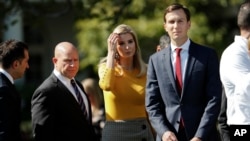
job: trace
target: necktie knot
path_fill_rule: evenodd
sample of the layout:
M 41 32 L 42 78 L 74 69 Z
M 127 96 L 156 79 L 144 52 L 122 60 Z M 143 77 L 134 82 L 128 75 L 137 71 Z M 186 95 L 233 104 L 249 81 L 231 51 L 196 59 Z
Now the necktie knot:
M 176 48 L 175 51 L 176 49 L 176 54 L 179 55 L 180 55 L 180 53 L 182 49 L 183 48 Z
M 70 81 L 72 85 L 72 86 L 76 86 L 76 81 L 75 83 L 74 79 L 71 79 Z

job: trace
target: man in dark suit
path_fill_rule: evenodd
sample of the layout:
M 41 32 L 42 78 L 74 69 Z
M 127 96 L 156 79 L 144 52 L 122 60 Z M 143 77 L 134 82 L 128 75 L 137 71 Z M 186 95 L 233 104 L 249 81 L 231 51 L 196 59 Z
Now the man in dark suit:
M 157 141 L 217 141 L 219 137 L 216 125 L 220 108 L 222 88 L 219 76 L 219 61 L 215 50 L 198 44 L 189 39 L 187 33 L 191 25 L 190 17 L 190 13 L 188 9 L 182 5 L 178 4 L 174 4 L 166 8 L 164 15 L 164 27 L 171 39 L 170 47 L 164 49 L 150 56 L 148 67 L 146 90 L 146 109 L 148 113 L 150 121 L 157 134 Z M 177 56 L 179 49 L 180 54 Z
M 54 69 L 52 73 L 35 91 L 32 98 L 32 105 L 31 109 L 32 115 L 32 122 L 34 139 L 37 141 L 96 141 L 96 136 L 95 136 L 91 121 L 91 112 L 89 100 L 80 82 L 74 79 L 78 71 L 79 67 L 79 57 L 78 52 L 74 45 L 68 42 L 61 42 L 55 46 L 54 56 L 52 60 L 54 64 Z M 77 93 L 71 84 L 71 80 L 77 84 L 76 88 L 78 92 Z
M 16 89 L 14 84 L 14 80 L 21 78 L 24 74 L 25 70 L 29 68 L 28 61 L 29 59 L 28 46 L 24 43 L 23 42 L 11 39 L 3 42 L 0 45 L 0 141 L 20 141 L 22 140 L 21 135 L 20 125 L 21 119 L 21 96 Z

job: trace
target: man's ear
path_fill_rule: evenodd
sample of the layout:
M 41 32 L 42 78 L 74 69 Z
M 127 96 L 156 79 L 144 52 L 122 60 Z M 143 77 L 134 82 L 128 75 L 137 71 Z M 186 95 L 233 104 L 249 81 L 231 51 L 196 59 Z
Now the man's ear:
M 190 29 L 191 25 L 191 21 L 188 21 L 188 29 Z
M 166 24 L 164 21 L 163 26 L 163 27 L 167 33 L 167 31 L 166 28 L 167 30 Z
M 11 68 L 12 67 L 14 69 L 18 67 L 20 63 L 19 60 L 15 60 L 12 64 Z
M 54 58 L 53 56 L 52 61 L 54 64 L 57 62 L 57 58 L 55 57 Z

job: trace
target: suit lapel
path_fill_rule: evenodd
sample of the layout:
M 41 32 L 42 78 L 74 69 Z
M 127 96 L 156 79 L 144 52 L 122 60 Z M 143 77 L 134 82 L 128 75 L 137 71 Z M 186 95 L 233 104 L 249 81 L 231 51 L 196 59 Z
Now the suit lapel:
M 196 45 L 191 41 L 189 49 L 189 55 L 186 67 L 186 71 L 183 84 L 183 90 L 181 96 L 181 100 L 183 96 L 187 85 L 192 73 L 193 68 L 196 60 L 195 57 L 196 49 L 195 51 Z M 174 72 L 171 59 L 171 47 L 170 47 L 163 53 L 162 57 L 163 63 L 166 64 L 164 70 L 165 73 L 166 71 L 172 84 L 174 89 L 175 89 L 177 96 L 178 94 L 175 78 L 174 73 Z M 170 68 L 172 69 L 169 69 Z
M 196 49 L 195 43 L 194 45 L 192 41 L 190 44 L 189 51 L 189 53 L 187 62 L 186 69 L 185 77 L 183 85 L 183 92 L 184 92 L 189 81 L 191 77 L 191 76 L 194 66 L 196 60 L 195 56 L 196 52 L 195 47 Z
M 82 115 L 82 110 L 81 110 L 79 105 L 77 101 L 73 95 L 63 83 L 53 74 L 52 73 L 53 82 L 57 84 L 56 85 L 60 88 L 59 89 L 63 91 L 63 93 L 65 93 L 64 97 L 68 100 L 73 101 L 71 102 L 75 104 L 74 105 L 78 110 L 79 108 L 78 112 L 79 110 Z M 90 103 L 85 91 L 84 91 L 83 87 L 80 82 L 76 81 L 81 90 L 83 91 L 87 99 L 88 103 L 87 102 L 88 106 L 88 114 L 90 120 L 92 116 L 91 113 L 91 108 Z
M 59 90 L 63 92 L 60 93 L 64 95 L 61 95 L 62 98 L 65 98 L 65 100 L 70 101 L 72 102 L 70 103 L 74 103 L 74 106 L 79 108 L 80 112 L 81 111 L 79 106 L 77 105 L 79 105 L 76 100 L 74 96 L 73 95 L 63 83 L 53 74 L 52 75 L 52 80 L 54 84 L 58 87 L 59 87 Z
M 164 67 L 164 71 L 162 72 L 167 72 L 168 77 L 169 75 L 169 80 L 170 80 L 172 84 L 174 89 L 175 89 L 177 96 L 178 94 L 176 83 L 174 74 L 173 69 L 171 57 L 171 47 L 170 47 L 163 53 L 162 58 L 163 64 L 167 64 L 162 66 L 166 66 Z M 170 68 L 172 69 L 169 69 Z

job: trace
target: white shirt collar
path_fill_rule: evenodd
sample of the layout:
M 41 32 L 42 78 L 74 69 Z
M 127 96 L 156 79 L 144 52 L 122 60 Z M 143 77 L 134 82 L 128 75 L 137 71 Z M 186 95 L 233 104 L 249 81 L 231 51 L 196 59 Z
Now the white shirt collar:
M 1 72 L 10 80 L 12 84 L 14 84 L 14 80 L 12 76 L 6 71 L 4 69 L 0 68 L 0 72 Z
M 189 38 L 188 38 L 186 42 L 179 47 L 183 49 L 181 50 L 187 50 L 188 52 L 189 48 L 191 42 Z M 171 49 L 173 53 L 177 47 L 178 46 L 176 46 L 171 43 Z
M 64 76 L 58 71 L 55 69 L 54 68 L 53 72 L 56 76 L 64 85 L 69 86 L 71 85 L 70 82 L 71 79 L 68 78 Z M 73 77 L 72 79 L 74 79 Z

